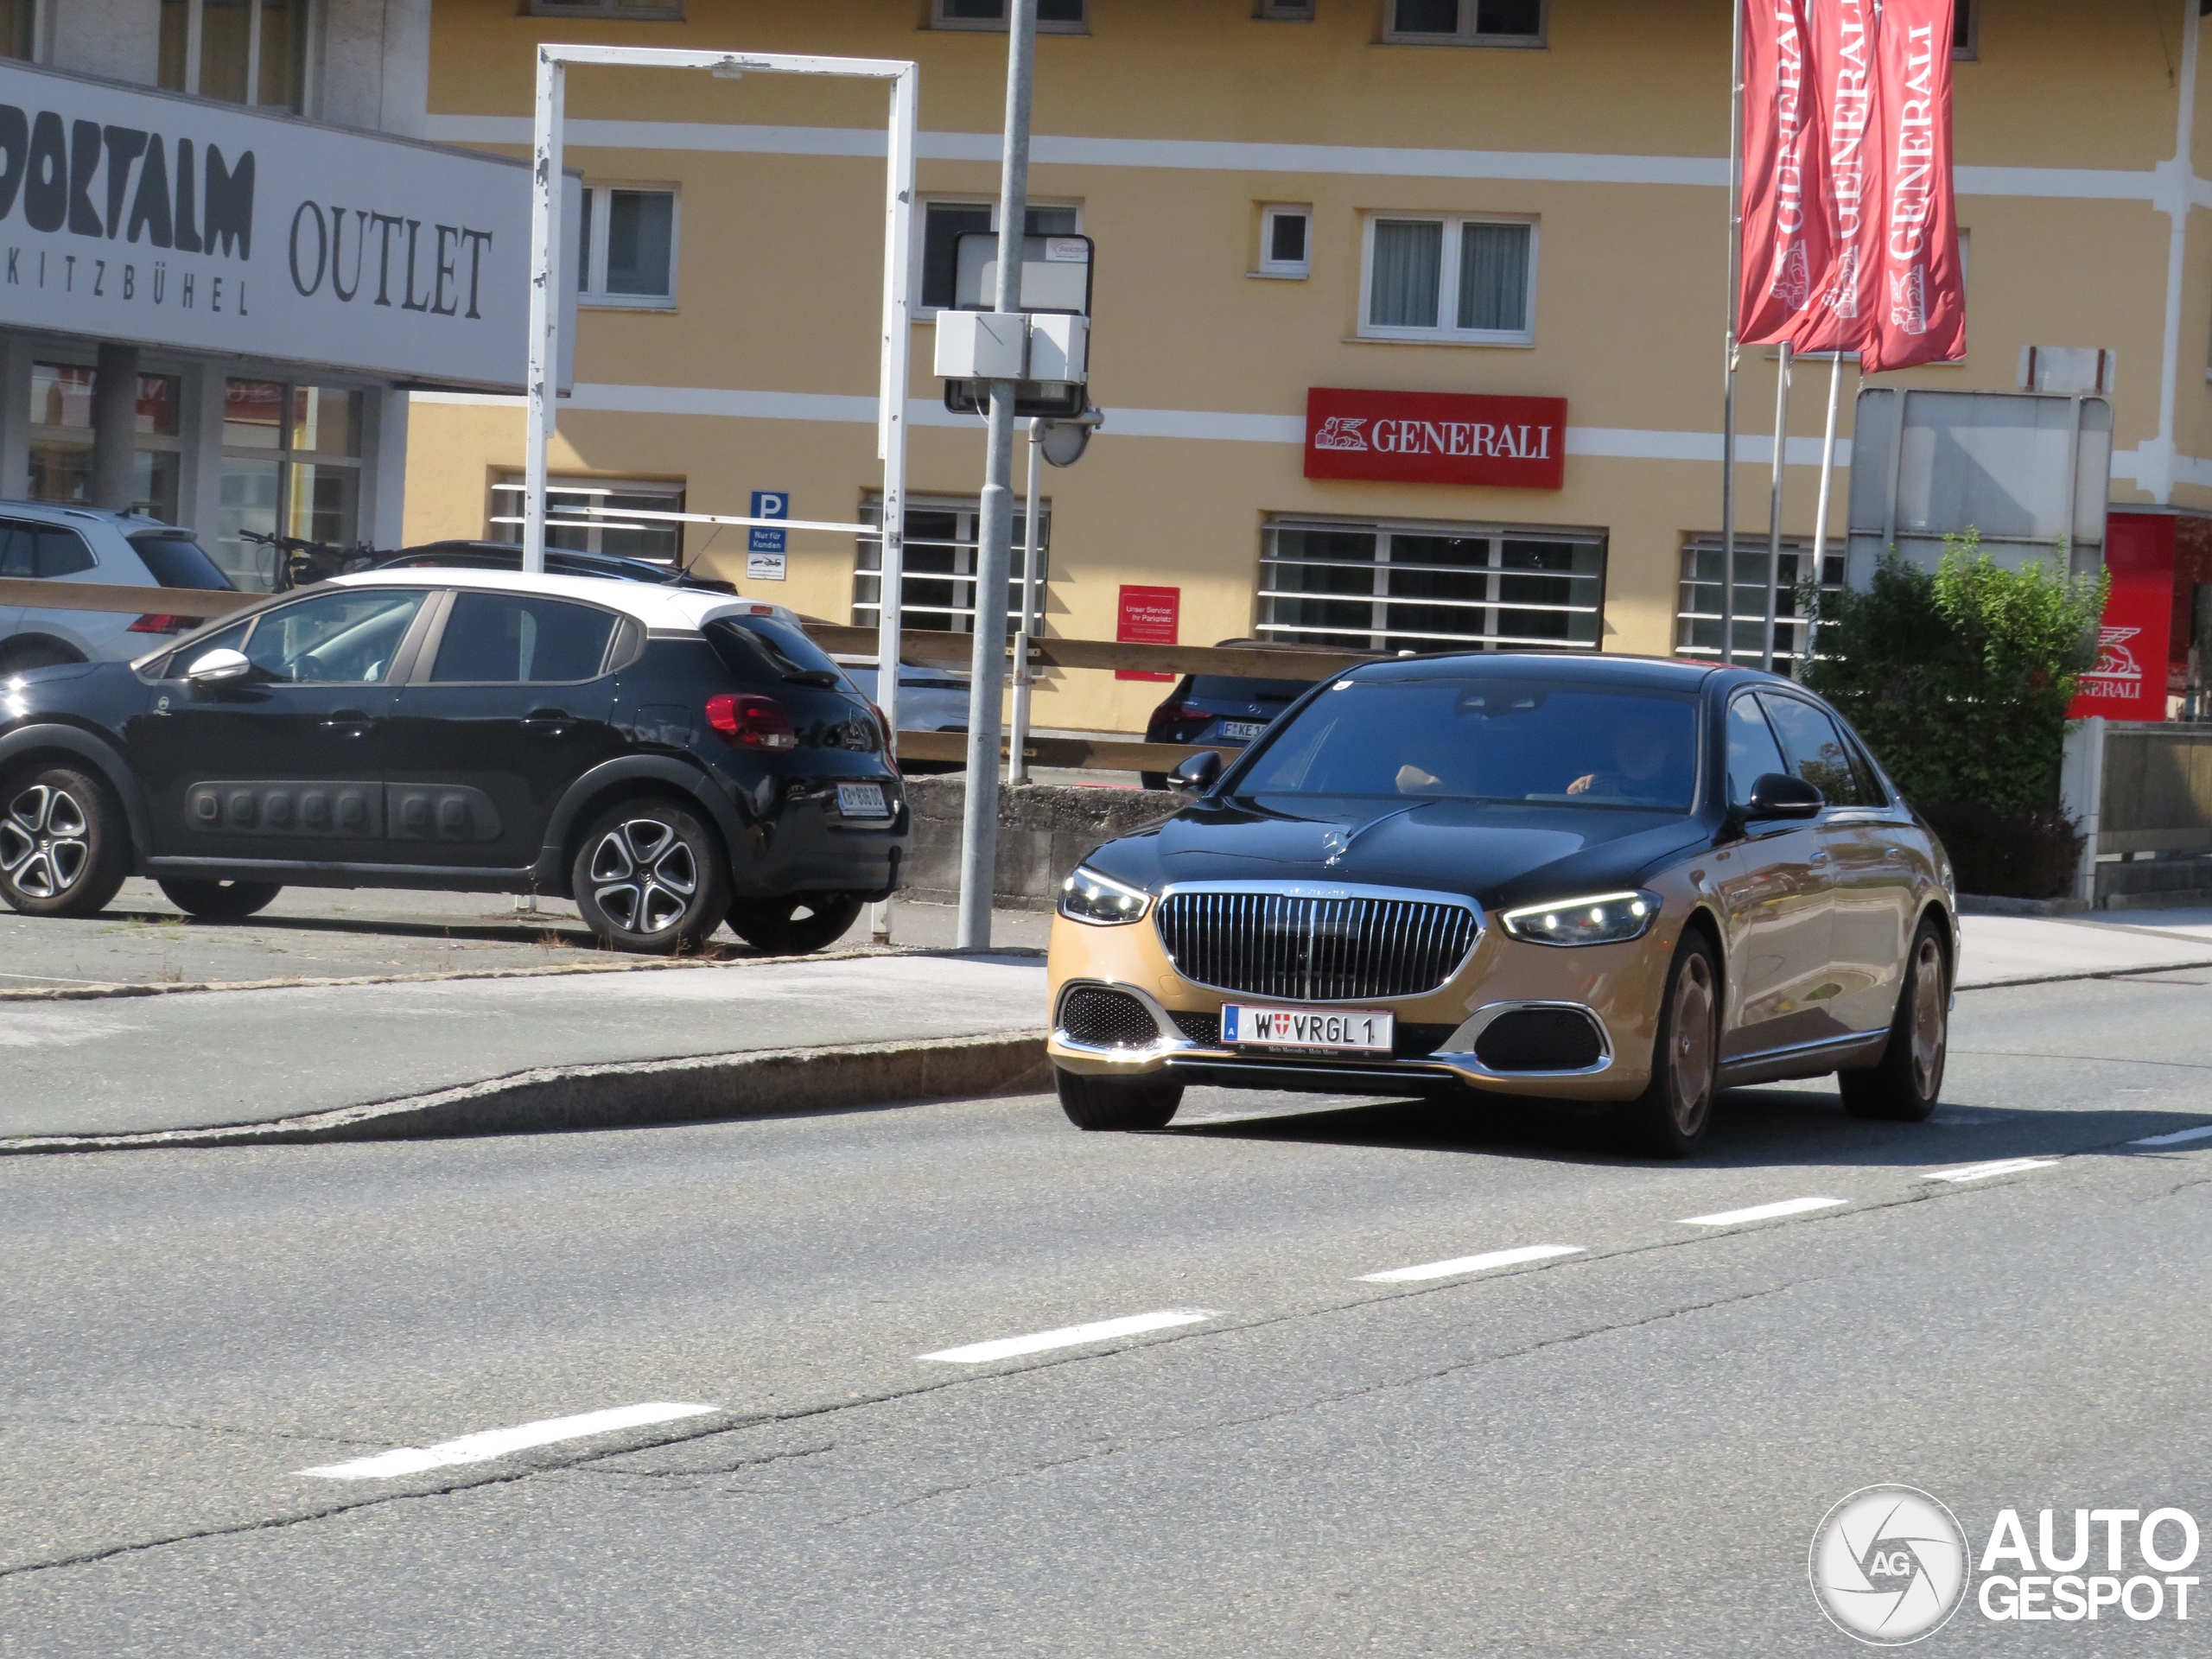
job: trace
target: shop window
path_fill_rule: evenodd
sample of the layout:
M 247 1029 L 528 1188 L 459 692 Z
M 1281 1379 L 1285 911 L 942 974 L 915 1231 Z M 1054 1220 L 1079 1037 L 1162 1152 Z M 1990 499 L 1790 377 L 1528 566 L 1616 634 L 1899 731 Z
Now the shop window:
M 1385 0 L 1386 17 L 1383 39 L 1390 43 L 1484 46 L 1541 47 L 1544 43 L 1545 11 L 1543 0 Z
M 931 0 L 931 26 L 938 29 L 1006 30 L 1008 26 L 1008 0 Z M 1087 33 L 1087 0 L 1039 0 L 1037 22 L 1039 33 Z
M 1260 569 L 1258 632 L 1273 640 L 1332 645 L 1360 651 L 1541 648 L 1599 648 L 1601 638 L 1605 546 L 1603 536 L 1505 528 L 1398 526 L 1387 524 L 1285 519 L 1267 526 Z
M 1375 339 L 1450 340 L 1465 343 L 1522 345 L 1533 343 L 1533 298 L 1535 280 L 1536 226 L 1529 220 L 1445 216 L 1374 215 L 1367 220 L 1361 335 Z
M 679 217 L 677 192 L 669 188 L 590 186 L 582 192 L 582 218 L 579 238 L 579 294 L 584 304 L 637 308 L 673 308 L 676 303 L 677 245 Z
M 273 586 L 278 556 L 275 549 L 246 539 L 248 534 L 298 537 L 341 548 L 353 546 L 358 532 L 366 397 L 358 391 L 270 380 L 233 378 L 226 381 L 213 559 L 241 589 L 265 590 Z
M 160 13 L 158 84 L 165 88 L 225 101 L 300 111 L 305 80 L 308 0 L 162 0 Z
M 570 477 L 549 480 L 545 545 L 554 549 L 636 559 L 671 567 L 680 565 L 683 556 L 683 525 L 680 522 L 607 517 L 607 512 L 683 512 L 687 489 L 683 482 Z M 523 539 L 525 485 L 520 474 L 507 474 L 493 486 L 492 538 L 519 545 Z
M 910 498 L 906 508 L 900 620 L 903 630 L 972 633 L 976 627 L 976 556 L 978 550 L 980 507 L 976 498 Z M 855 626 L 879 626 L 881 606 L 881 541 L 878 537 L 861 537 L 857 550 L 853 611 Z M 1028 590 L 1026 513 L 1019 502 L 1014 512 L 1007 632 L 1017 632 Z M 1045 613 L 1044 595 L 1050 581 L 1049 547 L 1052 521 L 1048 505 L 1039 509 L 1039 592 L 1034 608 L 1040 619 Z M 872 498 L 862 504 L 862 523 L 880 523 L 880 498 Z
M 0 56 L 29 61 L 34 56 L 36 41 L 35 27 L 38 0 L 0 0 Z
M 1311 207 L 1304 205 L 1269 205 L 1262 207 L 1258 275 L 1287 277 L 1304 277 L 1311 274 Z
M 1723 624 L 1722 547 L 1718 536 L 1692 539 L 1682 549 L 1675 655 L 1683 658 L 1716 660 L 1720 657 Z M 1764 660 L 1764 622 L 1767 606 L 1769 549 L 1764 540 L 1739 535 L 1735 550 L 1731 661 L 1737 665 L 1758 667 Z M 1810 544 L 1802 539 L 1784 539 L 1777 573 L 1777 606 L 1776 663 L 1783 671 L 1804 659 L 1805 632 L 1802 585 L 1811 575 Z M 1845 556 L 1838 550 L 1822 558 L 1818 586 L 1822 594 L 1840 593 L 1844 581 Z
M 925 203 L 921 256 L 919 307 L 929 312 L 954 306 L 957 279 L 957 241 L 963 234 L 994 232 L 999 228 L 996 203 L 987 200 L 935 200 Z M 1031 236 L 1073 235 L 1080 232 L 1080 208 L 1072 205 L 1031 205 L 1025 211 L 1025 233 Z
M 29 496 L 39 501 L 81 504 L 89 499 L 93 441 L 92 410 L 96 372 L 88 365 L 41 362 L 33 364 L 29 414 Z M 140 375 L 135 425 L 132 509 L 169 524 L 176 521 L 181 461 L 181 382 L 175 375 Z

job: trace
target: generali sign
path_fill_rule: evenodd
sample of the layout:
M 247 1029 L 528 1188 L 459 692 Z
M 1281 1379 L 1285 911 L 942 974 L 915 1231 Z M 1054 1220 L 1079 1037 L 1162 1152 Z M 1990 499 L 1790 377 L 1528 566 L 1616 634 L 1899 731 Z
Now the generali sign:
M 1318 388 L 1309 390 L 1304 474 L 1310 478 L 1453 484 L 1558 490 L 1563 487 L 1567 406 L 1565 399 Z
M 525 378 L 531 208 L 530 173 L 524 162 L 315 125 L 283 116 L 0 63 L 0 321 L 147 345 L 308 363 L 445 384 L 519 388 Z M 579 223 L 578 186 L 570 180 L 568 226 Z M 575 271 L 572 232 L 563 276 Z

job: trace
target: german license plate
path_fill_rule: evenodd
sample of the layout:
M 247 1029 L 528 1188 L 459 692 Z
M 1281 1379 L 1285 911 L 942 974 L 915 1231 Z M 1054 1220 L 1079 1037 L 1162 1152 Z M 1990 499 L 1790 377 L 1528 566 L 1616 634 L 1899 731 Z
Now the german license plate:
M 1385 1011 L 1268 1007 L 1228 1005 L 1222 1009 L 1222 1040 L 1226 1045 L 1243 1047 L 1292 1048 L 1313 1051 L 1368 1053 L 1392 1052 L 1394 1014 Z
M 841 816 L 850 818 L 886 818 L 891 816 L 881 784 L 871 783 L 861 784 L 841 784 L 837 785 L 837 800 Z
M 1257 738 L 1265 730 L 1265 722 L 1224 721 L 1221 725 L 1221 733 L 1224 738 L 1250 741 Z

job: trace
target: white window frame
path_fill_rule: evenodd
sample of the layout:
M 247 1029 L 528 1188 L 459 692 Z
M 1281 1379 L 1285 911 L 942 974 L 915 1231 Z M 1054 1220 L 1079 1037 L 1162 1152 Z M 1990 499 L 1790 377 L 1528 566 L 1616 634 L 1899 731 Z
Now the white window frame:
M 589 181 L 583 188 L 592 199 L 588 209 L 592 247 L 586 253 L 589 283 L 579 290 L 578 305 L 588 308 L 671 311 L 678 308 L 683 194 L 680 186 L 664 181 Z M 670 292 L 665 296 L 612 295 L 606 292 L 607 245 L 611 227 L 610 194 L 617 190 L 664 194 L 672 198 L 670 232 Z
M 1537 216 L 1486 213 L 1451 213 L 1376 209 L 1363 213 L 1357 338 L 1365 340 L 1532 347 L 1535 343 L 1541 230 Z M 1457 315 L 1461 241 L 1459 228 L 1467 223 L 1526 225 L 1529 230 L 1525 327 L 1518 331 L 1462 329 L 1445 321 Z M 1438 292 L 1439 325 L 1427 327 L 1370 323 L 1376 225 L 1381 220 L 1433 222 L 1444 226 Z
M 1459 0 L 1459 27 L 1450 34 L 1403 31 L 1394 27 L 1397 0 L 1381 0 L 1383 7 L 1382 39 L 1385 44 L 1541 50 L 1547 48 L 1549 0 L 1542 0 L 1537 31 L 1534 35 L 1510 35 L 1477 33 L 1479 0 Z
M 311 0 L 301 0 L 298 21 L 300 30 L 300 79 L 295 104 L 264 105 L 258 99 L 263 45 L 263 9 L 259 0 L 253 0 L 248 13 L 248 51 L 245 76 L 247 99 L 235 107 L 283 110 L 301 115 L 313 109 L 320 80 L 316 70 L 321 58 L 324 5 Z M 186 58 L 181 86 L 171 89 L 194 97 L 210 96 L 201 92 L 204 15 L 203 0 L 188 0 Z M 49 55 L 50 11 L 61 0 L 37 0 L 34 11 L 34 57 L 43 63 Z M 156 29 L 160 29 L 159 5 L 156 6 Z
M 925 195 L 916 203 L 917 232 L 909 240 L 911 313 L 916 321 L 934 321 L 941 308 L 925 304 L 923 296 L 930 207 L 938 205 L 989 208 L 989 232 L 995 234 L 1001 229 L 1000 202 L 973 194 L 946 192 Z M 1084 234 L 1084 207 L 1082 200 L 1031 197 L 1026 203 L 1025 211 L 1046 208 L 1072 211 L 1075 228 L 1067 234 Z
M 664 499 L 668 511 L 683 512 L 688 495 L 688 481 L 658 479 L 556 474 L 549 476 L 547 524 L 552 531 L 583 530 L 588 541 L 584 551 L 605 556 L 604 535 L 607 529 L 632 530 L 641 527 L 673 537 L 674 550 L 668 561 L 671 568 L 686 569 L 683 524 L 643 520 L 599 522 L 573 510 L 594 499 L 614 495 Z M 523 504 L 526 493 L 524 473 L 503 472 L 491 486 L 490 509 L 486 515 L 487 540 L 520 545 L 526 518 Z M 611 556 L 641 557 L 659 563 L 649 555 L 617 554 Z M 554 547 L 549 539 L 550 551 L 573 550 Z
M 1268 515 L 1262 525 L 1255 598 L 1255 636 L 1276 643 L 1316 643 L 1314 636 L 1339 637 L 1367 632 L 1369 651 L 1389 651 L 1416 639 L 1427 650 L 1554 650 L 1601 653 L 1605 632 L 1605 601 L 1610 575 L 1610 535 L 1605 529 L 1370 518 L 1332 518 L 1300 513 Z M 1472 599 L 1393 595 L 1389 578 L 1395 562 L 1395 539 L 1399 536 L 1452 537 L 1491 542 L 1491 563 L 1483 567 L 1455 567 L 1453 574 L 1482 577 L 1489 590 L 1484 597 Z M 1376 537 L 1377 557 L 1346 567 L 1372 572 L 1372 594 L 1282 589 L 1273 570 L 1289 564 L 1319 565 L 1326 562 L 1280 557 L 1276 536 L 1282 531 L 1346 532 Z M 1598 549 L 1597 572 L 1534 572 L 1512 569 L 1503 564 L 1505 542 L 1545 542 Z M 1370 605 L 1369 628 L 1288 623 L 1268 620 L 1276 601 Z M 1590 617 L 1587 640 L 1503 633 L 1497 625 L 1500 613 L 1535 611 Z M 1504 579 L 1522 575 L 1593 584 L 1594 603 L 1533 604 L 1503 597 Z M 1391 606 L 1446 610 L 1483 620 L 1478 629 L 1455 634 L 1419 633 L 1388 626 Z
M 929 28 L 932 29 L 966 32 L 1007 32 L 1008 23 L 1004 16 L 998 19 L 948 18 L 944 14 L 944 0 L 931 0 Z M 1089 33 L 1089 0 L 1083 0 L 1084 16 L 1079 22 L 1050 21 L 1039 17 L 1036 26 L 1039 33 L 1079 35 Z M 1011 5 L 1011 0 L 1002 0 L 1002 3 Z
M 1688 537 L 1679 545 L 1674 656 L 1681 659 L 1719 664 L 1722 652 L 1719 611 L 1692 608 L 1705 590 L 1718 599 L 1723 588 L 1717 574 L 1723 543 L 1719 533 Z M 1757 667 L 1763 659 L 1769 550 L 1764 541 L 1750 541 L 1739 533 L 1735 551 L 1733 665 Z M 1797 580 L 1777 582 L 1781 607 L 1791 612 L 1777 617 L 1775 658 L 1778 671 L 1787 673 L 1802 659 L 1808 618 L 1795 612 Z M 1846 542 L 1831 535 L 1821 574 L 1820 592 L 1839 594 L 1844 586 Z M 1779 551 L 1793 572 L 1802 572 L 1812 554 L 1811 537 L 1783 537 Z M 1695 638 L 1698 624 L 1711 624 L 1712 643 L 1699 643 Z M 1700 560 L 1713 563 L 1715 574 L 1709 579 L 1700 569 Z
M 1257 264 L 1253 276 L 1286 279 L 1303 279 L 1310 277 L 1313 247 L 1313 211 L 1311 204 L 1272 203 L 1262 205 Z M 1272 253 L 1274 227 L 1279 219 L 1294 216 L 1305 221 L 1305 257 L 1295 262 L 1275 259 Z
M 918 604 L 902 596 L 901 630 L 970 635 L 975 632 L 976 559 L 980 548 L 980 497 L 921 494 L 907 497 L 906 546 L 944 549 L 952 552 L 954 569 L 950 572 L 914 569 L 910 563 L 901 572 L 902 587 L 910 590 L 913 583 L 941 582 L 965 588 L 968 604 L 940 607 Z M 856 537 L 852 611 L 855 627 L 880 627 L 881 535 L 878 533 Z M 1015 503 L 1007 601 L 1010 634 L 1017 629 L 1027 597 L 1026 505 Z M 1038 514 L 1039 584 L 1036 615 L 1045 617 L 1052 579 L 1052 504 L 1050 496 L 1040 496 Z M 913 515 L 925 512 L 949 512 L 957 518 L 952 540 L 916 535 L 912 529 Z M 861 504 L 860 522 L 871 525 L 880 524 L 883 501 L 879 492 L 868 492 Z M 864 598 L 861 589 L 865 582 L 875 583 L 876 598 Z M 946 619 L 937 624 L 908 620 L 930 617 Z

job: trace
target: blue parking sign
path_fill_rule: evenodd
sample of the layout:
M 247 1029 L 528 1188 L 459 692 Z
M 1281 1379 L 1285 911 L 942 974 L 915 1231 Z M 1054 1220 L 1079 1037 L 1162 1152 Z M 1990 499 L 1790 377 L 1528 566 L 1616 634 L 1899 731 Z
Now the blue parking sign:
M 789 494 L 784 492 L 755 490 L 751 494 L 751 510 L 747 516 L 755 518 L 787 518 L 790 513 Z M 783 554 L 786 551 L 786 531 L 754 526 L 749 531 L 747 552 Z

